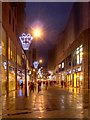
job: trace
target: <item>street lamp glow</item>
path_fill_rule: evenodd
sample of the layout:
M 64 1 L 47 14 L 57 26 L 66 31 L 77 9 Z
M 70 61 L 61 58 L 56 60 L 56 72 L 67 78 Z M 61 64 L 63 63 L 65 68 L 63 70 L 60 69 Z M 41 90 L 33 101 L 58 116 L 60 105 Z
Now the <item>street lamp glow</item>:
M 35 72 L 35 69 L 33 69 L 33 72 Z
M 42 63 L 43 62 L 41 58 L 39 61 L 39 63 Z
M 39 28 L 35 28 L 33 31 L 33 36 L 36 38 L 40 38 L 42 35 L 42 30 Z

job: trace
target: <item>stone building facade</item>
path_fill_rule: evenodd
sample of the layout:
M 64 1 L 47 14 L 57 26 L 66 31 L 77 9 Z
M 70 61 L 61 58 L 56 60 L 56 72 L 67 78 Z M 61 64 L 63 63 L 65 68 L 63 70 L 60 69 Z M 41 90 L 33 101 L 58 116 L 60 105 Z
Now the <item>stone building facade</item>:
M 7 94 L 7 96 L 10 91 L 17 89 L 18 83 L 20 78 L 23 78 L 21 79 L 25 80 L 25 75 L 24 66 L 25 60 L 27 63 L 27 57 L 22 48 L 20 42 L 19 37 L 24 30 L 24 13 L 25 3 L 15 3 L 3 2 L 2 5 L 2 94 Z M 18 17 L 19 15 L 20 17 L 20 18 Z M 22 11 L 23 9 L 23 13 Z
M 89 43 L 89 38 L 90 30 L 89 21 L 90 23 L 89 14 L 90 4 L 88 3 L 74 3 L 74 4 L 71 11 L 70 16 L 68 20 L 67 24 L 63 32 L 59 34 L 57 42 L 56 57 L 55 56 L 56 60 L 55 62 L 56 68 L 55 68 L 56 70 L 57 82 L 61 84 L 61 80 L 62 81 L 66 84 L 66 86 L 85 88 L 89 88 L 89 83 L 90 85 L 89 78 Z

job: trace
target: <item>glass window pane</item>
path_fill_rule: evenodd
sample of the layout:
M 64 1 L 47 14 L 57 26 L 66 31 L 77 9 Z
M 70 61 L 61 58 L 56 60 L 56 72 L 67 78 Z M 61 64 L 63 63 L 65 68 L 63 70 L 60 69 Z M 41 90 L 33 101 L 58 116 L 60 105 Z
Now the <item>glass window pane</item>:
M 82 48 L 82 45 L 79 47 Z
M 10 50 L 11 52 L 10 47 L 10 37 L 8 40 L 8 58 L 10 61 Z
M 83 52 L 81 52 L 80 55 L 80 63 L 82 63 L 83 56 Z
M 83 48 L 80 48 L 80 52 L 84 51 L 83 50 Z
M 79 64 L 79 53 L 77 56 L 77 64 Z
M 3 27 L 2 28 L 2 53 L 5 57 L 6 55 L 6 33 Z

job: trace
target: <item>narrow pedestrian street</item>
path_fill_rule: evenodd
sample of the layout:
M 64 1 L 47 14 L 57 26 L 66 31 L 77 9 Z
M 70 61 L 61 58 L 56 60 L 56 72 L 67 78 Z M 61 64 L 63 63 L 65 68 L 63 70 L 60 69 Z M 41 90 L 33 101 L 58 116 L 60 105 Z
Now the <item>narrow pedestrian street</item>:
M 88 118 L 89 116 L 89 95 L 87 91 L 86 92 L 85 94 L 82 94 L 82 91 L 78 89 L 76 93 L 76 89 L 72 89 L 61 88 L 57 86 L 52 86 L 47 89 L 49 90 L 43 90 L 39 92 L 29 93 L 29 96 L 25 97 L 24 95 L 24 91 L 20 90 L 19 89 L 16 93 L 15 91 L 10 93 L 10 96 L 7 98 L 6 99 L 4 95 L 2 100 L 3 102 L 3 118 Z
M 18 119 L 18 118 L 22 120 L 28 118 L 32 120 L 32 118 L 38 119 L 51 118 L 60 120 L 60 118 L 64 120 L 89 120 L 90 116 L 90 39 L 89 41 L 90 33 L 90 2 L 68 1 L 60 1 L 55 0 L 55 2 L 49 1 L 44 0 L 43 2 L 39 0 L 34 2 L 34 0 L 30 1 L 10 1 L 4 2 L 1 0 L 0 4 L 1 10 L 0 24 L 1 29 L 0 50 L 0 62 L 1 60 L 0 69 L 0 89 L 0 108 L 1 106 L 0 116 L 4 120 L 10 120 L 10 118 Z

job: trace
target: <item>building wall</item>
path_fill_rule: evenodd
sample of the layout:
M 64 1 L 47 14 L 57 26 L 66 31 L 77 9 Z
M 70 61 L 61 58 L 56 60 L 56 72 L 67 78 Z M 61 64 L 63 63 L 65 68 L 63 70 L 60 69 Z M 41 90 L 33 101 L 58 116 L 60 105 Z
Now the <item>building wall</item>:
M 48 51 L 48 70 L 54 70 L 55 68 L 55 57 L 56 47 L 53 48 Z
M 3 46 L 2 50 L 2 73 L 3 73 L 2 82 L 3 94 L 9 93 L 9 91 L 17 89 L 17 73 L 18 69 L 22 68 L 22 49 L 21 45 L 19 41 L 17 32 L 21 32 L 22 31 L 18 30 L 18 24 L 22 24 L 18 23 L 18 19 L 17 18 L 20 8 L 18 10 L 18 6 L 20 6 L 20 4 L 18 3 L 14 3 L 16 4 L 12 3 L 6 2 L 3 3 L 2 4 L 2 22 L 3 20 L 2 25 L 2 48 Z M 3 65 L 4 64 L 6 64 L 6 67 L 5 69 L 5 65 Z
M 61 44 L 61 45 L 57 51 L 59 54 L 62 54 L 62 50 L 63 52 L 67 50 L 68 46 L 69 48 L 73 42 L 77 39 L 79 35 L 83 30 L 88 29 L 88 15 L 89 17 L 88 12 L 88 3 L 74 3 L 74 5 L 71 11 L 71 13 L 66 26 L 64 30 L 60 35 L 58 39 L 59 39 L 59 44 Z M 59 57 L 57 57 L 56 63 L 60 62 L 59 61 Z M 63 33 L 64 35 L 63 39 L 62 37 L 61 39 Z
M 88 77 L 89 73 L 88 68 L 88 47 L 89 49 L 88 44 L 88 35 L 90 31 L 89 32 L 88 21 L 88 5 L 90 4 L 86 3 L 74 3 L 74 5 L 71 11 L 71 13 L 66 26 L 64 31 L 59 35 L 57 43 L 56 58 L 56 66 L 64 60 L 66 61 L 65 59 L 71 54 L 82 44 L 83 46 L 83 52 L 84 50 L 83 57 L 83 66 L 84 82 L 84 88 L 88 88 L 88 82 L 89 84 Z
M 2 60 L 2 50 L 1 41 L 2 35 L 1 31 L 2 25 L 2 2 L 0 2 L 0 97 L 1 95 L 2 93 L 2 78 L 1 67 L 2 65 L 1 66 Z M 1 96 L 0 98 L 0 114 L 2 114 L 2 98 Z M 2 118 L 1 116 L 0 119 Z
M 88 34 L 89 47 L 89 89 L 90 87 L 90 34 Z M 88 20 L 88 25 L 90 29 L 90 3 L 89 1 L 88 10 L 88 15 L 89 19 Z

